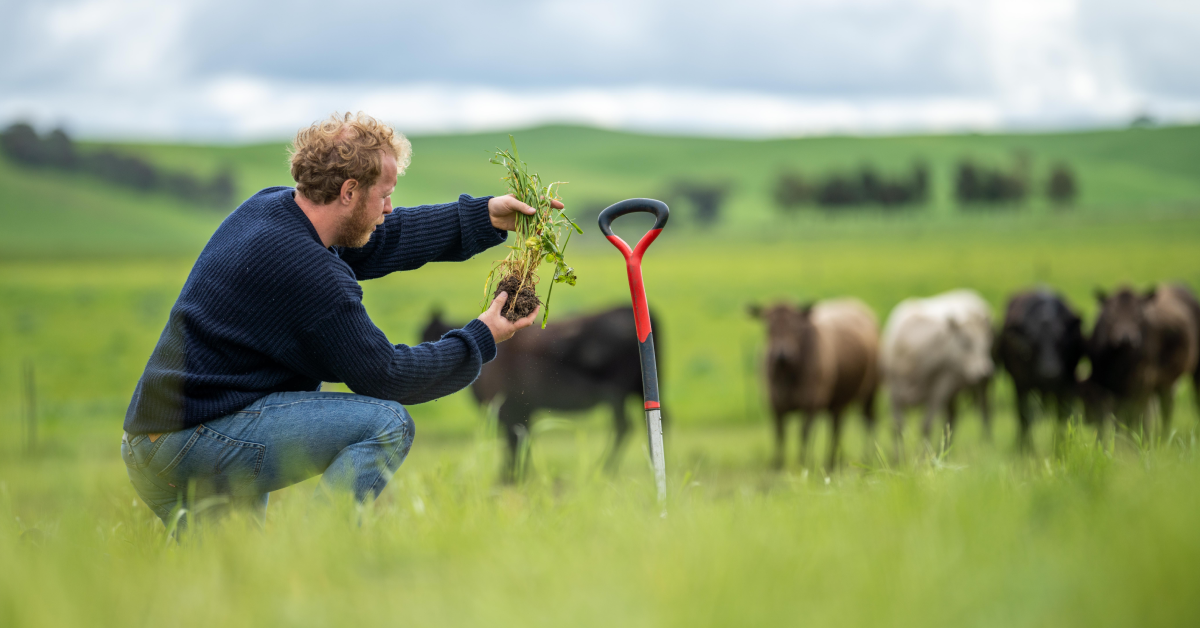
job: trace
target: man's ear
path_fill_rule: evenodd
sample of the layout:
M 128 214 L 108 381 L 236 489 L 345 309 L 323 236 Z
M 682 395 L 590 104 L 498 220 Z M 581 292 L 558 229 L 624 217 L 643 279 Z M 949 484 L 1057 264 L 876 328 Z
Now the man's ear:
M 354 179 L 348 179 L 343 182 L 340 192 L 339 199 L 344 203 L 352 206 L 355 202 L 354 193 L 361 193 L 358 181 Z
M 749 316 L 756 319 L 761 319 L 763 311 L 761 305 L 756 303 L 746 304 L 746 311 Z

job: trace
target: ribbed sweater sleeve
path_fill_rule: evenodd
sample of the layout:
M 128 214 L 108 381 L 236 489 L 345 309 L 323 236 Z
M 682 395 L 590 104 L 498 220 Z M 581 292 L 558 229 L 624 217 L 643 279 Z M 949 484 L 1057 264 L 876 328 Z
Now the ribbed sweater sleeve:
M 359 249 L 339 248 L 339 255 L 353 270 L 359 280 L 377 278 L 399 270 L 412 270 L 432 261 L 463 261 L 486 249 L 505 241 L 508 232 L 492 227 L 488 210 L 489 197 L 474 198 L 464 193 L 457 202 L 406 208 L 395 208 L 376 229 L 367 245 Z
M 350 300 L 335 309 L 332 314 L 301 334 L 302 349 L 312 363 L 320 365 L 320 370 L 333 376 L 326 381 L 342 381 L 356 393 L 406 404 L 422 403 L 454 393 L 470 384 L 478 375 L 482 365 L 496 357 L 496 346 L 490 330 L 478 318 L 461 329 L 450 331 L 440 341 L 411 346 L 390 344 L 383 332 L 374 325 L 360 302 Z

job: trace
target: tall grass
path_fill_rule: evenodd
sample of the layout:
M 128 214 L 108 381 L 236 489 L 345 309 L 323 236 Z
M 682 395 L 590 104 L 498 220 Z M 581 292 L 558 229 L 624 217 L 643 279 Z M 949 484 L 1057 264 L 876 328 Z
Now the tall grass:
M 1200 477 L 1194 421 L 1172 443 L 1141 456 L 1128 446 L 1104 447 L 1086 430 L 1072 430 L 1060 457 L 1019 458 L 965 439 L 947 464 L 926 459 L 900 468 L 865 467 L 827 478 L 798 469 L 773 474 L 746 441 L 766 443 L 765 430 L 689 428 L 673 434 L 671 516 L 660 520 L 640 448 L 631 449 L 622 477 L 610 480 L 582 461 L 599 459 L 588 428 L 567 428 L 535 445 L 533 480 L 515 489 L 494 484 L 499 452 L 485 429 L 466 439 L 421 443 L 377 503 L 362 509 L 313 499 L 311 482 L 275 494 L 264 531 L 240 516 L 199 530 L 176 544 L 134 494 L 115 455 L 0 461 L 0 623 L 13 626 L 497 625 L 552 626 L 668 625 L 1179 626 L 1200 621 L 1194 594 L 1200 584 L 1200 501 L 1193 498 Z

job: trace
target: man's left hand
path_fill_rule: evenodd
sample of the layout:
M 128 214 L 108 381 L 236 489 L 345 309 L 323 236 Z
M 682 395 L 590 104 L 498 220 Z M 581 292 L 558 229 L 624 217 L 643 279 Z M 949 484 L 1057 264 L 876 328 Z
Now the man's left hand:
M 495 228 L 511 231 L 516 230 L 516 219 L 515 214 L 518 212 L 532 216 L 535 212 L 532 207 L 518 200 L 510 194 L 491 198 L 488 203 L 488 209 L 491 222 Z M 557 209 L 561 209 L 565 206 L 560 201 L 552 200 L 550 205 Z

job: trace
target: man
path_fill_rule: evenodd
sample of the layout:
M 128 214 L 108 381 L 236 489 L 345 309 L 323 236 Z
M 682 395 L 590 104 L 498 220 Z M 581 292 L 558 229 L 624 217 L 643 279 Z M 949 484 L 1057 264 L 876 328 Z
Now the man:
M 321 473 L 325 486 L 351 490 L 358 501 L 374 500 L 406 457 L 414 438 L 414 423 L 403 405 L 438 399 L 469 385 L 496 354 L 496 345 L 532 323 L 538 312 L 511 324 L 499 312 L 508 295 L 501 293 L 481 317 L 433 342 L 416 346 L 392 345 L 366 314 L 358 281 L 418 268 L 429 261 L 462 261 L 505 240 L 519 213 L 532 214 L 534 210 L 510 196 L 474 198 L 463 194 L 454 204 L 392 209 L 390 196 L 412 153 L 409 142 L 390 127 L 360 113 L 333 116 L 297 133 L 290 166 L 297 188 L 268 187 L 248 199 L 222 223 L 199 256 L 173 308 L 127 411 L 121 449 L 131 481 L 144 502 L 168 525 L 178 504 L 224 501 L 248 505 L 265 514 L 268 493 Z M 354 393 L 319 392 L 321 381 L 344 382 Z

